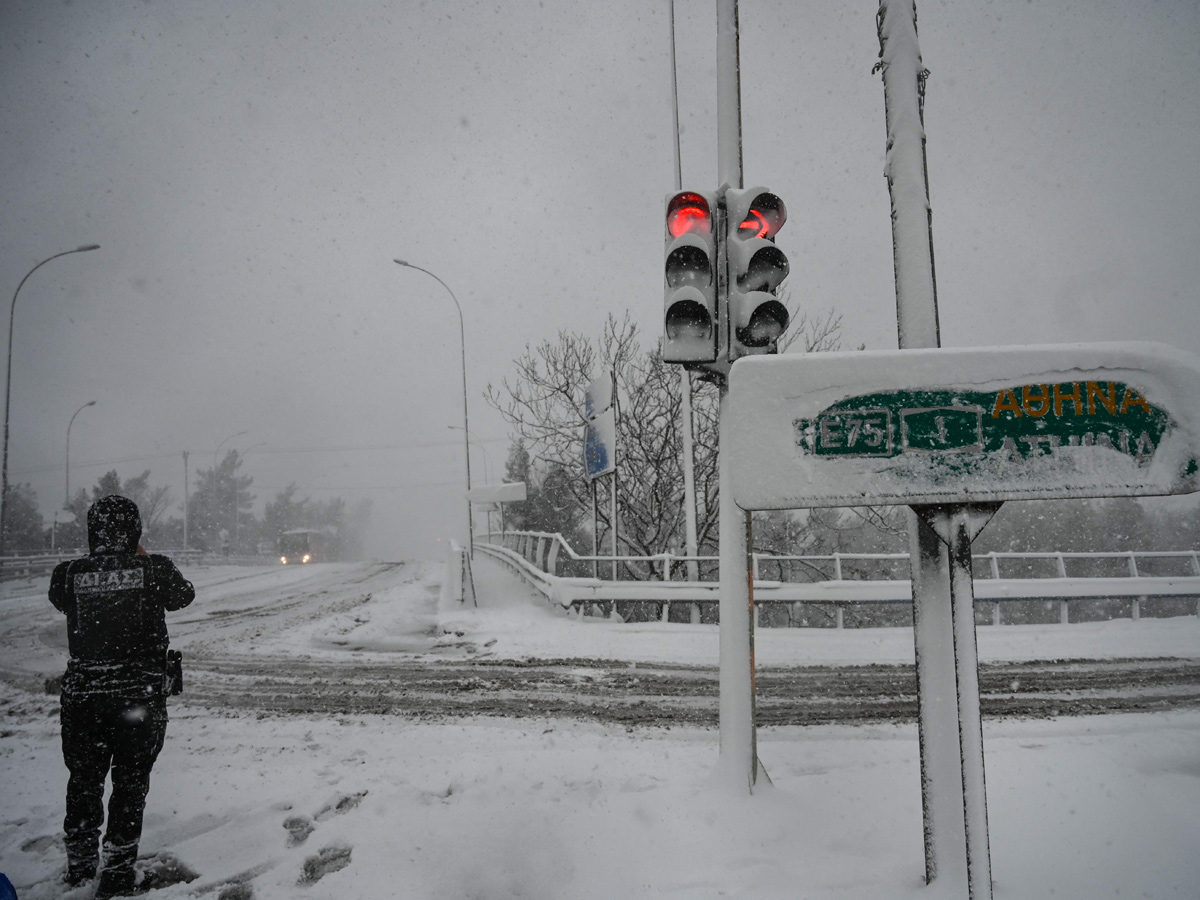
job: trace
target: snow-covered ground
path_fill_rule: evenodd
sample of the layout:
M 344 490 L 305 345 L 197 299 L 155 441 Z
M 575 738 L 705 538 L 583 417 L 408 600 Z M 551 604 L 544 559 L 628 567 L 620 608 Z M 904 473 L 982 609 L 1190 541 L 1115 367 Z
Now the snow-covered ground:
M 561 720 L 419 722 L 393 716 L 273 717 L 187 706 L 187 694 L 173 701 L 167 744 L 153 775 L 142 853 L 173 856 L 199 877 L 150 894 L 166 898 L 202 895 L 229 900 L 292 898 L 533 898 L 809 898 L 941 898 L 947 891 L 924 885 L 916 726 L 761 728 L 758 752 L 774 784 L 750 797 L 730 794 L 711 779 L 718 753 L 715 730 L 627 728 Z M 1007 720 L 985 722 L 991 848 L 997 898 L 1200 898 L 1200 711 L 1035 721 Z M 570 618 L 537 600 L 491 562 L 479 562 L 480 609 L 438 604 L 439 566 L 406 567 L 362 604 L 353 566 L 308 570 L 195 569 L 199 599 L 172 627 L 180 646 L 225 641 L 230 652 L 371 659 L 374 654 L 409 653 L 716 663 L 717 629 L 708 626 L 634 625 Z M 89 888 L 66 893 L 52 884 L 63 862 L 60 832 L 66 773 L 59 753 L 56 698 L 25 693 L 0 683 L 0 868 L 14 880 L 22 900 L 90 897 Z M 1076 625 L 979 627 L 982 659 L 1200 656 L 1200 621 L 1188 618 Z M 761 629 L 756 644 L 760 665 L 910 661 L 910 630 L 817 631 Z M 325 581 L 310 599 L 250 628 L 227 625 L 264 595 L 285 595 L 314 577 Z M 40 584 L 0 602 L 0 648 L 10 623 L 36 615 Z M 47 668 L 58 666 L 60 650 L 46 646 Z

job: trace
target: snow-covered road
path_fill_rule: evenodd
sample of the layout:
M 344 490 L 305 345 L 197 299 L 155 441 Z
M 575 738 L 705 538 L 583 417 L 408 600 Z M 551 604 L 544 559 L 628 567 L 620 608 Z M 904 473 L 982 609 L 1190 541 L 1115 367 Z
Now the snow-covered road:
M 327 695 L 351 692 L 354 673 L 382 666 L 401 679 L 406 666 L 477 676 L 472 693 L 488 694 L 483 673 L 507 659 L 576 679 L 577 695 L 597 697 L 596 672 L 620 672 L 628 681 L 658 670 L 697 680 L 716 663 L 716 629 L 709 626 L 628 625 L 570 618 L 536 600 L 499 570 L 480 565 L 480 609 L 438 603 L 439 565 L 348 564 L 300 570 L 215 568 L 190 571 L 200 594 L 193 608 L 171 617 L 173 639 L 193 664 L 197 691 L 174 699 L 166 748 L 155 770 L 142 847 L 146 865 L 180 881 L 149 896 L 233 900 L 293 898 L 679 898 L 940 899 L 946 891 L 924 887 L 916 728 L 911 724 L 772 726 L 760 728 L 759 753 L 775 784 L 751 798 L 725 795 L 710 779 L 718 754 L 715 729 L 684 724 L 632 726 L 524 710 L 520 716 L 437 718 L 340 710 L 334 706 L 283 715 L 238 706 L 197 704 L 201 690 L 216 689 L 222 667 L 255 663 L 280 680 L 324 669 Z M 991 718 L 984 724 L 996 898 L 1200 897 L 1200 858 L 1193 851 L 1200 813 L 1200 711 L 1186 710 L 1042 719 Z M 52 882 L 63 861 L 60 826 L 66 774 L 58 751 L 57 700 L 38 689 L 65 661 L 60 624 L 46 604 L 43 585 L 31 584 L 0 600 L 0 807 L 0 869 L 14 879 L 22 900 L 89 897 L 87 890 L 65 893 Z M 1190 618 L 1061 626 L 979 628 L 982 658 L 997 667 L 1036 660 L 1181 658 L 1189 666 L 1200 658 L 1200 623 Z M 827 665 L 901 666 L 912 659 L 908 629 L 847 632 L 762 629 L 757 641 L 764 671 Z M 1106 690 L 1123 691 L 1117 668 Z

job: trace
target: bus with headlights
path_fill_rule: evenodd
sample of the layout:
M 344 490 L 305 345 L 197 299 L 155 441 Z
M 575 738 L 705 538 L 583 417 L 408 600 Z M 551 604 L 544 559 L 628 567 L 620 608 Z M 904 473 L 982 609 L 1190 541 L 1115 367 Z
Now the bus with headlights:
M 284 565 L 293 564 L 305 564 L 324 560 L 324 535 L 320 531 L 308 529 L 296 529 L 281 533 L 278 545 L 280 563 Z

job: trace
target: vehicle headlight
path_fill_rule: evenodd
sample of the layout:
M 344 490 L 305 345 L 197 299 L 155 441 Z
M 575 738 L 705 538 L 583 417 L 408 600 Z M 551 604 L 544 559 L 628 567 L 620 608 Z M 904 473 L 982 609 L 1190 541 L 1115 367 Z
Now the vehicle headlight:
M 304 563 L 308 563 L 310 561 L 311 557 L 309 554 L 305 554 L 302 559 L 303 564 Z
M 281 556 L 280 560 L 282 564 L 287 564 L 288 560 L 286 556 Z

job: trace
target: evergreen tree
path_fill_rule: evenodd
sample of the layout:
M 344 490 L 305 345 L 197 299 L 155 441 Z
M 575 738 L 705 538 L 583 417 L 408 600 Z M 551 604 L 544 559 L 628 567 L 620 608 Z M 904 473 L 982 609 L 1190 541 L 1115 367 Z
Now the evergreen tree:
M 5 534 L 4 545 L 6 553 L 33 552 L 48 548 L 49 534 L 44 525 L 42 516 L 38 508 L 36 494 L 30 484 L 10 484 L 5 499 Z
M 197 487 L 189 502 L 189 541 L 200 549 L 215 550 L 221 547 L 220 531 L 227 532 L 231 545 L 236 540 L 235 552 L 246 552 L 252 550 L 256 531 L 251 514 L 255 495 L 250 492 L 253 477 L 239 474 L 243 459 L 236 449 L 229 451 L 215 468 L 197 471 Z

